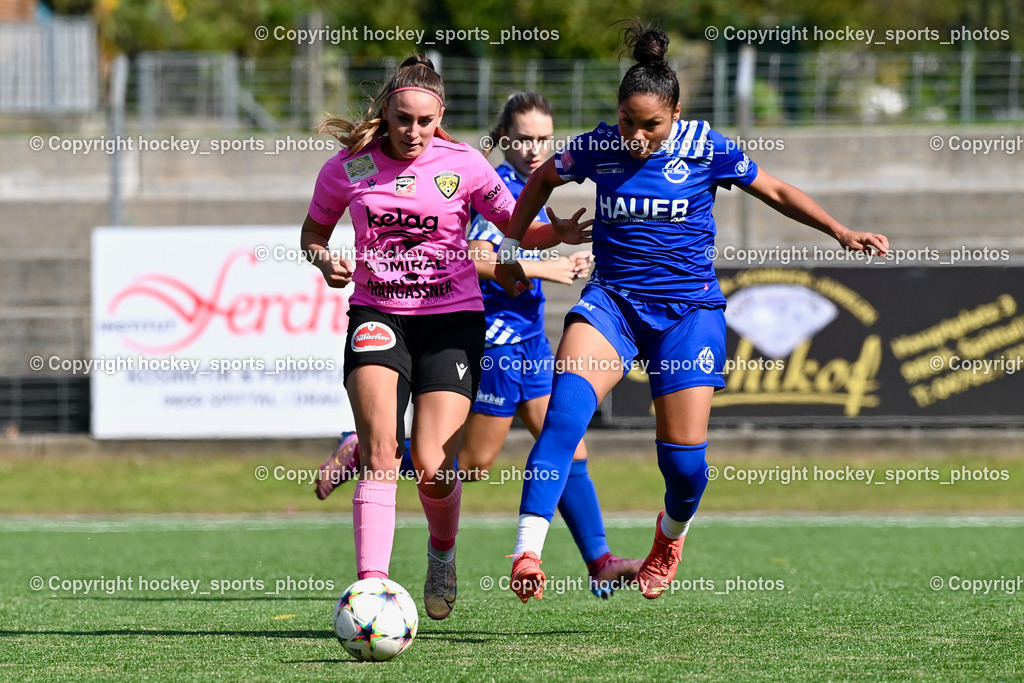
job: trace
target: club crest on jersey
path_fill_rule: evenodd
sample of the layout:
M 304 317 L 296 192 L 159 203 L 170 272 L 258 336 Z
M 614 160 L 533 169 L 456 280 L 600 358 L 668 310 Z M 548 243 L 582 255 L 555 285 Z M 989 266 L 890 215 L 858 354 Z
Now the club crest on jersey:
M 709 374 L 714 370 L 714 356 L 709 347 L 705 346 L 697 357 L 696 364 L 704 373 Z
M 416 192 L 416 177 L 414 176 L 397 176 L 395 182 L 395 196 L 415 196 Z
M 434 181 L 437 188 L 446 199 L 450 199 L 454 196 L 460 185 L 461 181 L 461 177 L 457 174 L 451 171 L 442 171 L 434 177 Z
M 372 153 L 369 153 L 350 159 L 344 162 L 343 166 L 350 183 L 356 183 L 378 173 L 378 169 L 372 157 Z
M 352 333 L 350 344 L 353 352 L 362 352 L 386 350 L 396 346 L 396 335 L 388 325 L 378 322 L 367 322 L 358 326 Z
M 675 158 L 670 161 L 663 167 L 662 171 L 665 179 L 674 184 L 679 184 L 685 182 L 690 173 L 690 169 L 684 160 L 680 158 Z

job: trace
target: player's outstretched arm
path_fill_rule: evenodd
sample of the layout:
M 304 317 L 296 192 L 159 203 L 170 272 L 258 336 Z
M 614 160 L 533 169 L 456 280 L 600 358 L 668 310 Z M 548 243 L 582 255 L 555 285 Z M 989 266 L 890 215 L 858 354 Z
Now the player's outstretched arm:
M 554 159 L 550 159 L 530 176 L 517 199 L 510 220 L 499 223 L 495 223 L 508 239 L 515 241 L 516 248 L 524 239 L 532 221 L 551 196 L 551 190 L 565 183 L 556 172 Z M 517 296 L 533 286 L 522 269 L 522 264 L 516 262 L 498 263 L 495 267 L 495 279 L 510 296 Z M 553 235 L 549 238 L 554 241 L 551 246 L 559 242 Z M 537 243 L 530 245 L 535 248 L 539 246 Z M 555 226 L 551 224 L 550 229 L 554 230 Z
M 883 235 L 875 233 L 853 231 L 839 223 L 803 191 L 759 169 L 756 179 L 743 189 L 784 215 L 833 237 L 844 246 L 854 250 L 885 254 L 889 248 L 888 239 Z
M 591 267 L 590 260 L 591 252 L 580 252 L 570 256 L 537 260 L 525 260 L 521 262 L 525 276 L 531 279 L 538 278 L 558 284 L 571 285 L 578 279 L 585 279 L 589 274 Z M 491 243 L 484 240 L 472 240 L 468 242 L 470 254 L 476 267 L 478 277 L 483 280 L 495 280 L 496 253 Z

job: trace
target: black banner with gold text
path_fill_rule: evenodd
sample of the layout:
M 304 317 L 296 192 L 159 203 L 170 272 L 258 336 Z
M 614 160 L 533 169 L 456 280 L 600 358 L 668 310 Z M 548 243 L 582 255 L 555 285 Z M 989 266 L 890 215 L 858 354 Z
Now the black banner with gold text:
M 954 423 L 963 425 L 1024 424 L 1024 267 L 890 267 L 883 265 L 876 268 L 797 268 L 721 269 L 717 274 L 727 301 L 726 388 L 715 393 L 711 425 L 745 422 L 808 426 L 874 424 L 938 425 Z M 653 411 L 646 374 L 635 368 L 613 391 L 602 411 L 605 424 L 653 424 Z

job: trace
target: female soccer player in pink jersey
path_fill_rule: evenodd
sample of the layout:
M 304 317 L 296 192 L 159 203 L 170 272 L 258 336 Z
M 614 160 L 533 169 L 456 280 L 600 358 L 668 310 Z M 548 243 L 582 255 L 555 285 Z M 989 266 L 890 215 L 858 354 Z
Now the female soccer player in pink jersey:
M 437 620 L 448 616 L 456 599 L 455 546 L 462 488 L 453 464 L 461 430 L 478 387 L 485 329 L 483 305 L 475 267 L 469 256 L 465 234 L 471 207 L 501 228 L 507 227 L 515 200 L 483 156 L 467 145 L 455 143 L 440 126 L 444 111 L 444 84 L 429 60 L 415 55 L 404 61 L 377 97 L 364 121 L 356 123 L 330 118 L 317 129 L 333 133 L 345 147 L 322 167 L 301 233 L 302 248 L 333 288 L 355 283 L 350 305 L 344 374 L 358 434 L 362 471 L 352 499 L 358 578 L 387 577 L 395 527 L 395 505 L 399 463 L 398 414 L 407 397 L 399 396 L 406 386 L 413 396 L 412 457 L 419 476 L 419 495 L 428 523 L 428 572 L 423 596 L 427 614 Z M 333 255 L 327 245 L 336 223 L 347 208 L 355 230 L 356 262 Z M 550 225 L 536 224 L 537 247 L 557 243 Z

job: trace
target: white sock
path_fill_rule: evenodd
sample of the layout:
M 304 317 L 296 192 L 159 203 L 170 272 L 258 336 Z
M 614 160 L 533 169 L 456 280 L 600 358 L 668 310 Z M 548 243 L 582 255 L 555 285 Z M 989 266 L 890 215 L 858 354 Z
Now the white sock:
M 662 533 L 669 539 L 677 539 L 687 534 L 692 518 L 682 522 L 677 521 L 673 519 L 666 513 L 662 518 L 660 524 Z
M 454 544 L 449 550 L 445 551 L 437 550 L 428 540 L 429 552 L 442 561 L 449 562 L 455 557 L 456 546 Z
M 519 517 L 517 533 L 517 539 L 514 554 L 518 555 L 524 552 L 531 551 L 540 557 L 543 548 L 550 522 L 542 517 L 524 514 Z

